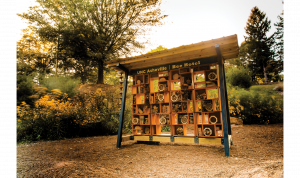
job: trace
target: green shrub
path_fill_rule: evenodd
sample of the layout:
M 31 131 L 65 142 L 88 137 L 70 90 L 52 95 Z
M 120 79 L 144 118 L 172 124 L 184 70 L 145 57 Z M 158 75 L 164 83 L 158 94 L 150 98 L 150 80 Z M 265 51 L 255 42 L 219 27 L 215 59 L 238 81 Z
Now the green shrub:
M 251 74 L 250 74 L 248 69 L 241 66 L 237 67 L 228 68 L 225 75 L 226 77 L 226 82 L 231 84 L 233 86 L 238 86 L 242 88 L 248 88 L 252 85 L 251 80 Z
M 94 93 L 77 94 L 71 101 L 67 94 L 63 94 L 58 90 L 54 90 L 50 93 L 45 94 L 35 101 L 34 108 L 32 108 L 24 102 L 17 107 L 17 142 L 28 141 L 53 140 L 76 137 L 101 135 L 116 134 L 118 130 L 119 112 L 117 102 L 119 94 L 118 90 L 114 86 L 104 93 L 99 89 Z
M 17 62 L 16 65 L 16 105 L 18 106 L 24 101 L 29 104 L 32 105 L 32 99 L 29 97 L 32 95 L 34 91 L 33 86 L 34 84 L 33 79 L 35 74 L 30 66 L 31 65 L 26 64 L 22 62 Z
M 277 94 L 277 92 L 272 90 L 264 90 L 258 87 L 251 87 L 249 91 L 238 87 L 233 87 L 228 89 L 228 98 L 230 107 L 229 108 L 231 117 L 237 117 L 243 119 L 244 124 L 264 124 L 283 123 L 283 99 L 282 95 Z
M 50 90 L 48 91 L 50 91 L 54 89 L 58 89 L 63 93 L 67 93 L 69 97 L 73 97 L 78 91 L 74 90 L 77 85 L 81 83 L 80 79 L 73 78 L 69 76 L 49 76 L 48 78 L 44 77 L 41 77 L 40 84 L 44 86 Z
M 31 99 L 30 96 L 34 93 L 33 84 L 34 86 L 33 80 L 31 76 L 21 75 L 23 74 L 18 74 L 17 77 L 17 104 L 18 106 L 24 101 L 29 104 L 32 105 L 33 105 L 32 97 Z

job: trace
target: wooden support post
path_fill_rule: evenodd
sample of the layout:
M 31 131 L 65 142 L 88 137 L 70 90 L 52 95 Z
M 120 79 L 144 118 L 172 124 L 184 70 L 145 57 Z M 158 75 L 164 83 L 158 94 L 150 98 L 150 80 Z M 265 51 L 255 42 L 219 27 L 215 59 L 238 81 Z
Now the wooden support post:
M 117 146 L 115 147 L 120 148 L 122 139 L 122 135 L 123 121 L 125 108 L 126 98 L 127 87 L 128 73 L 129 73 L 128 69 L 123 66 L 122 65 L 118 63 L 119 64 L 115 65 L 125 72 L 125 74 L 123 86 L 122 100 L 121 107 L 119 123 L 118 135 L 117 142 Z
M 224 142 L 224 146 L 225 156 L 228 157 L 230 156 L 229 145 L 228 129 L 227 116 L 227 109 L 228 105 L 226 101 L 225 78 L 223 65 L 223 61 L 220 49 L 219 44 L 216 44 L 215 47 L 217 54 L 218 61 L 219 77 L 220 91 L 221 103 L 222 117 Z
M 229 135 L 232 135 L 231 129 L 231 125 L 229 113 L 229 111 L 228 98 L 227 91 L 226 80 L 224 80 L 225 90 L 225 96 L 226 102 L 225 100 L 227 107 L 226 106 L 227 110 L 227 118 L 228 132 Z M 225 78 L 225 72 L 224 63 L 223 65 L 223 74 Z

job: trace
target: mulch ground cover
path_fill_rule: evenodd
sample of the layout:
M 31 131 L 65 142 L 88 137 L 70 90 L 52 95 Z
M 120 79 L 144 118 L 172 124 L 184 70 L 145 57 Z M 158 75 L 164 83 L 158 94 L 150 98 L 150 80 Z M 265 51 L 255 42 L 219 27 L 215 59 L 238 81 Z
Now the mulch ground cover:
M 43 141 L 35 143 L 25 144 L 21 144 L 17 146 L 17 177 L 244 177 L 266 177 L 279 178 L 283 177 L 283 124 L 277 124 L 273 125 L 247 125 L 236 127 L 232 127 L 233 144 L 230 149 L 230 157 L 224 157 L 224 146 L 185 144 L 163 143 L 156 145 L 138 144 L 134 141 L 130 141 L 122 142 L 122 148 L 116 149 L 117 136 L 102 136 L 70 139 L 55 141 Z

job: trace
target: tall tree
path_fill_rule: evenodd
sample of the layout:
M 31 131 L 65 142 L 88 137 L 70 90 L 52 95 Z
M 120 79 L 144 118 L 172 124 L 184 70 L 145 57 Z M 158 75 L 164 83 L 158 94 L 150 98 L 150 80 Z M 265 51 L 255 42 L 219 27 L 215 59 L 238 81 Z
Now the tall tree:
M 36 0 L 41 5 L 30 8 L 29 12 L 18 15 L 29 21 L 29 23 L 37 27 L 36 32 L 43 38 L 55 43 L 59 43 L 59 50 L 66 49 L 65 57 L 59 60 L 66 60 L 69 58 L 73 58 L 78 61 L 80 67 L 83 72 L 89 69 L 93 69 L 96 65 L 98 69 L 98 78 L 97 83 L 103 83 L 103 76 L 104 62 L 110 60 L 114 59 L 120 56 L 126 56 L 135 50 L 143 47 L 144 44 L 138 41 L 137 37 L 144 34 L 148 27 L 161 24 L 166 15 L 162 15 L 160 8 L 161 0 L 152 1 L 142 0 L 54 0 Z
M 248 66 L 253 72 L 253 76 L 263 74 L 266 82 L 268 82 L 267 75 L 267 67 L 272 60 L 273 56 L 272 46 L 274 43 L 274 34 L 267 38 L 267 33 L 271 27 L 271 21 L 267 18 L 265 13 L 260 11 L 256 5 L 251 11 L 251 13 L 248 19 L 247 24 L 245 28 L 246 34 L 249 36 L 244 36 L 245 40 L 245 44 L 246 48 L 245 49 L 248 56 Z
M 283 71 L 283 67 L 284 53 L 284 18 L 282 16 L 278 16 L 279 22 L 278 22 L 274 24 L 276 28 L 276 32 L 274 33 L 276 42 L 275 47 L 275 55 L 276 61 L 274 61 L 276 65 L 277 69 L 277 71 L 275 72 L 279 73 Z
M 24 74 L 26 75 L 30 73 L 24 73 L 24 70 L 35 72 L 44 73 L 44 72 L 49 73 L 51 68 L 53 67 L 53 60 L 51 60 L 53 52 L 54 46 L 54 44 L 46 41 L 41 41 L 37 34 L 32 30 L 33 26 L 28 28 L 22 30 L 23 37 L 17 42 L 17 57 L 18 61 L 17 62 L 18 68 L 17 73 L 20 74 Z M 24 66 L 28 65 L 32 69 L 26 69 Z

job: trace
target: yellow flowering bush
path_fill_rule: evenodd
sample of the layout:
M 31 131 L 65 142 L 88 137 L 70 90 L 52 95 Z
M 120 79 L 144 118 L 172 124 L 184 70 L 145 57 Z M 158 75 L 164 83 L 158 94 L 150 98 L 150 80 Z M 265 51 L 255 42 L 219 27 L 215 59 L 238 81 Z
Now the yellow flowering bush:
M 30 105 L 26 104 L 27 103 L 23 101 L 20 106 L 17 106 L 17 115 L 21 117 L 24 117 L 22 116 L 27 115 L 30 109 Z
M 35 97 L 39 96 L 34 103 L 32 108 L 24 102 L 19 106 L 17 106 L 17 114 L 18 122 L 17 129 L 18 133 L 17 136 L 18 141 L 23 140 L 33 141 L 42 139 L 47 140 L 61 139 L 63 138 L 83 136 L 94 135 L 113 134 L 117 132 L 118 126 L 119 113 L 117 112 L 118 94 L 117 89 L 113 88 L 105 92 L 98 88 L 94 93 L 77 94 L 74 98 L 68 98 L 67 94 L 62 92 L 58 89 L 54 89 L 47 93 L 43 91 L 47 91 L 45 87 L 36 89 Z
M 228 87 L 229 112 L 231 117 L 237 117 L 243 119 L 244 124 L 260 124 L 279 123 L 283 122 L 283 97 L 271 90 L 265 90 L 267 89 L 262 90 L 252 89 L 247 90 L 236 87 Z
M 70 101 L 65 99 L 67 99 L 67 94 L 64 93 L 64 94 L 59 91 L 61 90 L 56 89 L 54 92 L 52 89 L 52 93 L 48 94 L 47 94 L 43 96 L 35 102 L 35 108 L 33 112 L 34 114 L 34 119 L 40 118 L 44 120 L 47 119 L 48 116 L 54 114 L 55 118 L 59 119 L 59 115 L 60 116 L 63 114 L 69 114 L 72 112 L 73 112 L 74 107 Z
M 244 107 L 240 104 L 240 100 L 238 99 L 235 100 L 231 102 L 229 102 L 229 111 L 230 115 L 234 116 L 235 117 L 239 117 L 244 109 Z

